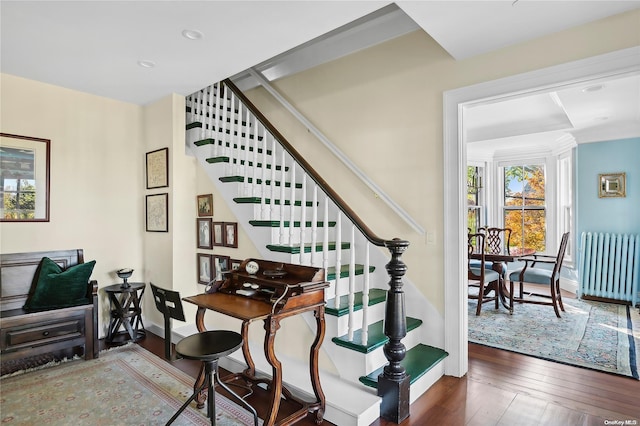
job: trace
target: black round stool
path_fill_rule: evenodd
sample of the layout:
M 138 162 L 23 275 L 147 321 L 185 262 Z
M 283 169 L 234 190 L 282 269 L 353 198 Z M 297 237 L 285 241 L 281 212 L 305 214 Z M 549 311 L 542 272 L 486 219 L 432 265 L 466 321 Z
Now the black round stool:
M 205 374 L 203 383 L 182 406 L 167 423 L 168 426 L 178 417 L 203 389 L 208 388 L 207 405 L 207 413 L 212 425 L 215 425 L 215 392 L 214 387 L 216 382 L 235 398 L 253 414 L 255 426 L 259 424 L 256 410 L 219 379 L 218 372 L 218 362 L 219 358 L 229 355 L 241 347 L 243 342 L 241 335 L 237 332 L 225 330 L 215 330 L 213 331 L 206 331 L 183 338 L 175 347 L 176 353 L 186 359 L 199 360 L 203 362 Z

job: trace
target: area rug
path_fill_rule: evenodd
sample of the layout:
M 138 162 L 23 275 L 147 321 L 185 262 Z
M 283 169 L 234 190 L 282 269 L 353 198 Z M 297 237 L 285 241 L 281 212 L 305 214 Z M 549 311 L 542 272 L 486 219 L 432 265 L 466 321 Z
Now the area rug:
M 470 300 L 468 313 L 469 341 L 475 343 L 529 355 L 539 358 L 630 377 L 638 379 L 638 350 L 640 350 L 640 318 L 639 309 L 623 305 L 576 299 L 563 299 L 566 312 L 561 313 L 562 318 L 557 318 L 552 307 L 532 304 L 515 304 L 513 315 L 501 306 L 497 311 L 491 303 L 483 305 L 481 316 L 475 316 L 476 300 Z
M 93 425 L 164 425 L 192 393 L 194 379 L 162 359 L 135 344 L 100 352 L 99 358 L 89 361 L 77 360 L 0 379 L 0 423 L 10 425 Z M 253 425 L 253 417 L 249 412 L 220 394 L 216 394 L 216 424 L 225 426 Z M 193 402 L 175 421 L 173 425 L 206 425 L 211 423 L 206 416 L 206 407 L 199 411 Z

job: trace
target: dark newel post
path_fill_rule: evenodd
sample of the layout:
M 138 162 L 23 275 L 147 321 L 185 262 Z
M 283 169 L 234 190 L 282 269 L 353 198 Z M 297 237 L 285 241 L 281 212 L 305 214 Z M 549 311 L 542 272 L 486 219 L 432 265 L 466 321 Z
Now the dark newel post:
M 380 412 L 381 417 L 398 424 L 409 416 L 410 387 L 410 379 L 401 363 L 406 354 L 406 348 L 401 341 L 407 334 L 406 326 L 405 305 L 402 278 L 407 269 L 401 258 L 402 253 L 408 248 L 409 242 L 397 238 L 390 241 L 385 241 L 385 245 L 391 253 L 392 257 L 386 268 L 391 278 L 387 295 L 384 331 L 389 340 L 384 347 L 384 353 L 389 363 L 384 368 L 383 373 L 378 376 L 378 396 L 382 397 Z

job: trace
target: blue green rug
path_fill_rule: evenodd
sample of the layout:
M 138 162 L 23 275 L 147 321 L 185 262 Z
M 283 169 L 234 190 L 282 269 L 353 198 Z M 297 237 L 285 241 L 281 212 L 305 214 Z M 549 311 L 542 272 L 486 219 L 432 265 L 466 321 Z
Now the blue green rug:
M 623 305 L 576 299 L 563 299 L 566 312 L 562 313 L 562 318 L 557 318 L 551 306 L 516 303 L 512 316 L 502 305 L 497 311 L 490 302 L 483 306 L 481 316 L 475 316 L 476 300 L 469 300 L 468 308 L 469 341 L 480 344 L 566 364 L 607 372 L 639 379 L 638 368 L 638 350 L 640 350 L 640 316 L 639 309 Z

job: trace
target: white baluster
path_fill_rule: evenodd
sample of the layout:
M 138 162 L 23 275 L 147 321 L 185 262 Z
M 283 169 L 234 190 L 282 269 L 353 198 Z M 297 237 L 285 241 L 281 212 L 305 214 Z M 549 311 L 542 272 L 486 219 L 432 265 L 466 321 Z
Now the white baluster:
M 236 153 L 234 148 L 235 142 L 235 110 L 235 106 L 236 100 L 235 93 L 231 91 L 231 96 L 229 118 L 229 130 L 228 145 L 226 149 L 226 154 L 229 159 L 229 163 L 227 165 L 227 175 L 234 175 L 237 161 L 236 157 Z
M 342 255 L 341 252 L 341 213 L 338 209 L 335 232 L 336 236 L 336 251 L 335 274 L 335 299 L 334 304 L 335 309 L 340 309 L 340 282 L 341 260 Z
M 305 251 L 306 233 L 306 211 L 307 189 L 307 176 L 306 172 L 304 172 L 302 178 L 301 206 L 300 231 L 299 229 L 300 241 L 300 264 L 309 264 L 303 259 L 306 259 Z
M 248 180 L 249 176 L 250 148 L 251 143 L 250 136 L 250 132 L 251 128 L 250 123 L 250 112 L 248 108 L 246 108 L 246 117 L 244 128 L 244 138 L 243 140 L 244 154 L 243 181 L 243 188 L 242 192 L 243 196 L 251 196 Z
M 262 219 L 269 220 L 269 212 L 268 207 L 266 203 L 267 193 L 268 170 L 267 167 L 267 148 L 268 144 L 267 137 L 267 132 L 266 127 L 263 126 L 263 140 L 262 171 L 261 199 L 261 211 Z
M 219 139 L 220 147 L 217 155 L 224 155 L 225 151 L 226 144 L 227 138 L 227 128 L 228 106 L 229 108 L 228 101 L 228 89 L 225 84 L 224 89 L 222 103 L 223 110 L 222 111 L 221 133 Z
M 274 219 L 277 211 L 276 200 L 276 175 L 277 163 L 276 146 L 276 142 L 275 137 L 272 138 L 271 157 L 272 159 L 271 164 L 270 183 L 269 187 L 270 207 L 270 217 Z
M 364 277 L 362 293 L 362 305 L 363 303 L 362 312 L 363 310 L 362 319 L 362 323 L 361 344 L 366 346 L 368 342 L 368 335 L 369 313 L 369 298 L 370 278 L 370 274 L 369 270 L 370 266 L 370 261 L 369 252 L 370 246 L 369 242 L 365 240 L 364 242 L 365 248 L 364 271 Z
M 214 101 L 215 103 L 215 89 L 213 85 L 208 88 L 208 99 L 209 99 L 207 108 L 208 116 L 208 136 L 214 140 L 215 136 L 215 131 L 214 126 L 215 120 L 214 116 L 215 112 Z
M 316 260 L 317 256 L 316 250 L 317 238 L 317 227 L 318 217 L 317 204 L 318 188 L 315 182 L 313 187 L 312 204 L 312 213 L 311 236 L 311 251 L 310 255 L 311 259 L 309 264 L 313 266 L 318 265 Z
M 329 204 L 329 200 L 328 195 L 325 194 L 324 200 L 323 235 L 323 251 L 322 266 L 327 274 L 329 263 Z
M 350 244 L 349 276 L 348 309 L 348 340 L 353 342 L 354 332 L 354 314 L 355 292 L 355 254 L 356 250 L 355 241 L 355 226 L 353 223 L 351 227 Z
M 216 99 L 215 106 L 215 121 L 214 144 L 214 156 L 217 156 L 219 152 L 219 145 L 218 145 L 220 138 L 221 117 L 223 113 L 223 109 L 224 103 L 222 97 L 223 96 L 222 89 L 222 83 L 219 82 L 217 85 Z
M 284 224 L 285 211 L 285 207 L 286 193 L 285 188 L 286 174 L 285 151 L 286 150 L 282 149 L 281 158 L 281 167 L 280 198 L 279 221 L 279 239 L 278 244 L 284 244 L 286 236 Z
M 252 196 L 257 197 L 259 193 L 259 188 L 257 180 L 258 178 L 258 170 L 257 165 L 258 161 L 259 141 L 258 142 L 259 128 L 258 121 L 256 117 L 254 117 L 254 123 L 253 134 L 254 138 L 253 143 L 253 149 L 252 172 Z
M 296 190 L 295 192 L 296 182 L 296 169 L 297 163 L 294 161 L 292 161 L 291 166 L 291 172 L 290 195 L 290 206 L 289 229 L 289 244 L 292 248 L 294 244 L 294 234 L 295 230 L 294 226 L 295 212 Z

